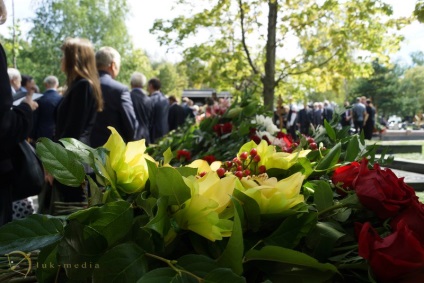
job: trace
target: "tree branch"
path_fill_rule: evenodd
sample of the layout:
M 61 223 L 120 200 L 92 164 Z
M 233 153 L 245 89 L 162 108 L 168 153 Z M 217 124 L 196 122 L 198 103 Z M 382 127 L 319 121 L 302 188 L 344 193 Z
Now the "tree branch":
M 340 49 L 339 49 L 331 56 L 327 59 L 318 64 L 311 66 L 311 67 L 301 71 L 290 73 L 286 74 L 289 75 L 297 75 L 309 72 L 314 69 L 317 68 L 321 67 L 321 66 L 325 65 L 330 61 L 339 53 Z
M 248 62 L 252 69 L 255 74 L 259 74 L 259 72 L 253 62 L 248 48 L 246 42 L 245 31 L 244 22 L 245 12 L 244 14 L 243 4 L 242 0 L 239 0 L 240 14 L 241 32 L 242 38 L 242 42 L 243 48 L 245 51 L 248 61 Z

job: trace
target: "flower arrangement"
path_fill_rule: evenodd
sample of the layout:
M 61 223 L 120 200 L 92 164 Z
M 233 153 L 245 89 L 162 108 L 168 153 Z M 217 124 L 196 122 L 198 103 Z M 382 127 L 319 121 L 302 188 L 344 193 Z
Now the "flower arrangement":
M 327 122 L 317 132 L 312 140 L 302 136 L 296 146 L 290 145 L 290 153 L 262 139 L 258 144 L 253 139 L 242 144 L 232 158 L 207 161 L 179 152 L 177 158 L 187 160 L 187 165 L 170 166 L 175 157 L 171 149 L 166 150 L 159 162 L 147 154 L 144 140 L 126 144 L 112 127 L 110 138 L 103 147 L 93 149 L 73 139 L 62 139 L 62 146 L 47 139 L 39 139 L 36 150 L 46 169 L 61 183 L 71 186 L 84 186 L 89 193 L 89 207 L 65 216 L 34 215 L 22 220 L 12 222 L 0 228 L 0 253 L 9 259 L 21 253 L 30 258 L 36 250 L 37 258 L 32 271 L 40 282 L 84 281 L 103 282 L 296 282 L 420 282 L 424 275 L 424 232 L 422 226 L 424 205 L 418 201 L 414 191 L 388 169 L 380 167 L 385 161 L 384 154 L 376 160 L 376 146 L 366 146 L 362 136 L 346 134 L 349 129 L 337 130 L 333 124 Z M 15 266 L 13 270 L 6 264 L 6 268 L 0 269 L 0 279 L 21 268 Z M 95 176 L 85 174 L 83 166 L 91 166 Z

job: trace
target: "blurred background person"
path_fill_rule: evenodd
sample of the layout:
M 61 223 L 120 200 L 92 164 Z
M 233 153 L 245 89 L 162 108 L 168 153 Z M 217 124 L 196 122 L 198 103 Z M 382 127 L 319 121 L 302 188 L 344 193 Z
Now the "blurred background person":
M 150 134 L 149 132 L 150 130 L 152 118 L 152 102 L 145 90 L 143 88 L 145 87 L 147 80 L 143 74 L 138 72 L 134 72 L 131 76 L 130 82 L 131 88 L 131 98 L 133 103 L 134 111 L 138 121 L 138 126 L 135 132 L 135 140 L 145 139 L 147 145 L 151 143 Z
M 150 133 L 151 140 L 154 142 L 169 132 L 168 120 L 169 104 L 168 100 L 165 96 L 160 90 L 161 88 L 161 84 L 160 80 L 156 78 L 153 78 L 149 80 L 147 89 L 150 95 L 152 102 L 153 106 L 152 123 Z
M 179 105 L 177 100 L 175 96 L 171 95 L 168 99 L 169 101 L 170 107 L 169 105 L 168 119 L 169 131 L 176 129 L 183 124 L 185 120 L 186 114 L 183 107 Z
M 370 99 L 366 99 L 366 112 L 364 124 L 364 135 L 365 139 L 371 140 L 373 135 L 375 124 L 375 119 L 376 111 Z

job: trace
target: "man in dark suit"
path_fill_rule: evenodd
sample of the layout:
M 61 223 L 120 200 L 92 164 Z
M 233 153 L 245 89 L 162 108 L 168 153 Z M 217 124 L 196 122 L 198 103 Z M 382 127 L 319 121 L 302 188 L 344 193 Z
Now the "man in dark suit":
M 62 96 L 57 92 L 57 88 L 59 84 L 57 77 L 53 76 L 49 76 L 45 78 L 44 83 L 46 90 L 43 95 L 43 96 L 36 100 L 39 106 L 37 110 L 34 113 L 33 124 L 33 128 L 31 136 L 34 142 L 41 137 L 46 137 L 52 139 L 54 135 L 55 127 L 55 115 L 57 107 L 62 99 Z
M 308 135 L 309 137 L 310 133 L 309 132 L 313 117 L 312 115 L 312 111 L 308 106 L 307 102 L 304 103 L 304 108 L 300 110 L 299 110 L 297 123 L 301 134 Z
M 169 132 L 168 119 L 169 104 L 167 99 L 164 94 L 160 92 L 161 84 L 160 79 L 154 78 L 149 80 L 147 88 L 153 105 L 152 122 L 150 133 L 150 137 L 153 143 Z
M 147 144 L 151 143 L 150 134 L 149 132 L 151 127 L 153 106 L 151 100 L 143 89 L 146 83 L 146 78 L 142 73 L 136 72 L 132 74 L 130 82 L 131 86 L 131 98 L 133 103 L 134 109 L 139 125 L 140 126 L 136 129 L 135 138 L 136 140 L 145 139 Z
M 181 125 L 184 123 L 186 115 L 184 109 L 180 104 L 179 106 L 175 96 L 171 95 L 168 99 L 170 105 L 168 115 L 168 121 L 169 129 L 170 131 L 176 129 Z
M 130 93 L 127 87 L 120 83 L 114 80 L 119 73 L 121 60 L 119 53 L 114 49 L 110 47 L 102 47 L 96 54 L 96 62 L 99 73 L 104 105 L 103 111 L 98 113 L 91 135 L 90 140 L 91 146 L 96 147 L 104 145 L 112 132 L 106 127 L 110 126 L 114 127 L 126 143 L 135 140 L 135 131 L 138 127 L 138 123 L 136 118 Z

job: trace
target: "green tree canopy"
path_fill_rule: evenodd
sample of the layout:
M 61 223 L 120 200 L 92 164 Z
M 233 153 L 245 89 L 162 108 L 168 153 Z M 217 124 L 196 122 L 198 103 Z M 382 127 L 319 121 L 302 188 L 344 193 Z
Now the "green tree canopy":
M 323 1 L 309 0 L 256 0 L 252 1 L 234 0 L 211 0 L 198 1 L 178 0 L 177 4 L 193 8 L 186 11 L 185 16 L 179 16 L 171 20 L 157 20 L 152 28 L 163 45 L 173 44 L 185 47 L 185 58 L 187 62 L 196 60 L 212 72 L 201 73 L 209 79 L 200 79 L 198 73 L 195 80 L 214 82 L 213 78 L 220 80 L 226 86 L 232 86 L 234 90 L 241 86 L 261 85 L 265 104 L 269 109 L 273 107 L 275 89 L 292 76 L 319 70 L 317 79 L 324 78 L 329 81 L 332 76 L 349 77 L 362 72 L 370 72 L 370 68 L 364 68 L 364 62 L 369 62 L 369 57 L 376 56 L 388 60 L 387 54 L 398 49 L 401 37 L 390 35 L 389 30 L 393 28 L 400 28 L 409 21 L 405 19 L 393 19 L 391 6 L 377 0 L 359 0 L 347 1 L 327 0 Z M 328 85 L 337 85 L 333 81 Z

